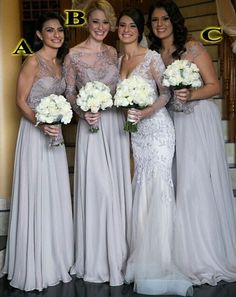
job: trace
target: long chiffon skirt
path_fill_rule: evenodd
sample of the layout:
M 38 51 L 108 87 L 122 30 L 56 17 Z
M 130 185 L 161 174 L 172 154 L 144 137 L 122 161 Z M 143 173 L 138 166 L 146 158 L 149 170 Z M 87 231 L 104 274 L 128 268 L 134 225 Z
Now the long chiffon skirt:
M 3 272 L 8 274 L 11 286 L 27 291 L 36 289 L 40 291 L 44 288 L 54 285 L 61 281 L 68 282 L 71 278 L 68 272 L 73 263 L 73 230 L 71 200 L 69 184 L 68 169 L 66 155 L 64 146 L 49 148 L 48 143 L 49 139 L 40 130 L 23 118 L 20 125 L 15 156 L 14 174 L 8 237 L 5 264 L 3 268 Z
M 194 112 L 189 114 L 184 114 L 180 112 L 174 112 L 174 121 L 176 132 L 176 147 L 177 205 L 177 213 L 175 234 L 176 250 L 176 257 L 179 266 L 187 276 L 189 276 L 194 284 L 199 285 L 205 283 L 212 285 L 216 285 L 220 280 L 231 281 L 236 281 L 236 202 L 233 194 L 231 182 L 228 174 L 220 116 L 216 104 L 211 100 L 201 100 L 194 108 Z
M 86 281 L 97 283 L 109 282 L 110 286 L 117 286 L 123 284 L 124 278 L 123 274 L 125 267 L 128 251 L 128 243 L 127 241 L 130 225 L 132 202 L 132 196 L 130 166 L 129 135 L 123 130 L 124 120 L 123 114 L 114 110 L 103 112 L 98 124 L 100 130 L 96 133 L 90 133 L 88 124 L 83 120 L 80 121 L 77 132 L 77 138 L 75 164 L 75 179 L 74 212 L 75 219 L 74 223 L 75 233 L 75 263 L 71 272 L 76 273 L 77 277 L 82 278 Z

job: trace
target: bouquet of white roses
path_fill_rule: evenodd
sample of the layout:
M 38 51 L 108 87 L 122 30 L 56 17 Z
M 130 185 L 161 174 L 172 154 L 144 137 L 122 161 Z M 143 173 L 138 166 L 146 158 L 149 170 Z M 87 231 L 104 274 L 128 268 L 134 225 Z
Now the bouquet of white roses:
M 112 106 L 113 104 L 112 96 L 110 92 L 110 88 L 103 83 L 98 81 L 94 81 L 90 82 L 87 82 L 86 85 L 81 88 L 77 97 L 76 104 L 84 111 L 92 111 L 90 112 L 95 113 L 100 110 L 104 110 L 107 108 Z M 93 133 L 98 131 L 99 129 L 98 127 L 94 125 L 90 127 L 89 131 Z
M 36 112 L 35 116 L 37 120 L 36 126 L 40 123 L 52 124 L 56 124 L 59 125 L 63 123 L 64 124 L 68 124 L 71 120 L 73 115 L 70 103 L 66 101 L 65 96 L 52 94 L 48 96 L 43 98 L 42 98 L 40 102 L 36 108 Z M 51 146 L 53 146 L 63 144 L 63 139 L 61 131 L 59 135 L 57 138 L 51 138 L 49 144 Z
M 193 63 L 187 60 L 177 60 L 172 63 L 173 64 L 168 65 L 166 69 L 163 74 L 163 85 L 167 87 L 170 87 L 174 89 L 188 88 L 193 87 L 191 88 L 196 88 L 201 86 L 201 81 L 198 67 Z
M 114 97 L 114 105 L 117 107 L 122 107 L 142 109 L 150 105 L 154 102 L 155 94 L 154 90 L 148 82 L 140 76 L 135 75 L 123 80 L 118 84 L 115 96 Z M 128 118 L 123 129 L 128 132 L 137 132 L 137 123 L 133 122 Z
M 198 67 L 193 63 L 187 60 L 176 60 L 171 64 L 167 67 L 163 74 L 163 85 L 172 89 L 175 90 L 186 88 L 196 88 L 201 86 L 201 80 Z M 190 105 L 196 104 L 194 102 L 190 102 L 186 103 L 178 100 L 174 97 L 171 101 L 171 108 L 175 111 L 183 111 L 187 113 L 193 108 Z

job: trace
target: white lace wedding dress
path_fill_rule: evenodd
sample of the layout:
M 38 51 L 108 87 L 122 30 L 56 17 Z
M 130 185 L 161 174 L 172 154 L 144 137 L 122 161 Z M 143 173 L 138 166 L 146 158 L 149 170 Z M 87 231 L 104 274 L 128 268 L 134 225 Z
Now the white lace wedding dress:
M 192 291 L 191 282 L 176 268 L 172 254 L 172 250 L 173 244 L 172 240 L 175 211 L 175 202 L 171 171 L 175 145 L 175 134 L 173 124 L 168 112 L 165 107 L 162 107 L 150 117 L 145 119 L 138 123 L 138 132 L 131 134 L 132 145 L 135 167 L 133 181 L 133 198 L 132 229 L 130 241 L 131 252 L 128 260 L 125 279 L 127 283 L 134 282 L 134 290 L 139 293 L 152 295 L 165 294 L 191 295 Z M 161 80 L 164 69 L 164 65 L 158 53 L 148 50 L 142 63 L 135 68 L 130 75 L 139 75 L 147 80 L 155 90 L 157 95 L 157 100 L 164 100 L 168 101 L 169 95 L 168 91 L 161 84 Z

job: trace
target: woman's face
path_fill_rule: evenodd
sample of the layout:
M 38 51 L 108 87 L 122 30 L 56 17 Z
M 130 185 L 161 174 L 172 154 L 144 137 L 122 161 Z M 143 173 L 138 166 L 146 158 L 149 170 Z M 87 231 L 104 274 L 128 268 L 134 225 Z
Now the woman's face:
M 138 29 L 135 23 L 131 17 L 125 15 L 120 18 L 118 26 L 118 36 L 122 43 L 126 44 L 129 43 L 137 42 L 138 40 L 139 34 Z
M 165 39 L 173 35 L 173 26 L 167 13 L 165 9 L 163 8 L 157 8 L 153 11 L 152 18 L 152 29 L 154 34 L 160 39 Z
M 47 20 L 43 25 L 42 30 L 41 32 L 37 31 L 37 36 L 41 39 L 44 44 L 44 46 L 47 46 L 51 48 L 57 49 L 61 47 L 64 41 L 64 29 L 63 27 L 57 19 Z
M 107 35 L 110 30 L 110 24 L 105 14 L 102 10 L 95 10 L 93 11 L 92 11 L 88 18 L 88 22 L 87 27 L 90 34 L 95 40 L 99 41 L 103 41 L 104 39 Z

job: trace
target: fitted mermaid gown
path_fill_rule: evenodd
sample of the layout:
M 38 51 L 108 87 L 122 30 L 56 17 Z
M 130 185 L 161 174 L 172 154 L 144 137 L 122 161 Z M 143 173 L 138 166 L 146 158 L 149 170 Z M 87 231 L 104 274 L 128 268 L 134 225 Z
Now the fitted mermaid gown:
M 131 138 L 135 167 L 133 181 L 133 203 L 131 236 L 130 240 L 131 244 L 131 248 L 126 270 L 126 274 L 125 278 L 127 283 L 134 282 L 134 290 L 139 293 L 153 295 L 166 295 L 176 294 L 185 296 L 192 295 L 192 290 L 191 283 L 179 270 L 176 266 L 173 256 L 173 230 L 175 218 L 175 199 L 172 178 L 172 163 L 175 147 L 175 133 L 173 123 L 168 112 L 165 107 L 162 107 L 151 116 L 142 120 L 138 124 L 138 132 L 132 133 Z M 165 68 L 159 54 L 153 51 L 148 50 L 142 63 L 135 68 L 130 75 L 138 75 L 142 77 L 152 86 L 156 93 L 156 100 L 160 100 L 161 96 L 167 103 L 169 96 L 168 90 L 162 87 L 162 74 Z

